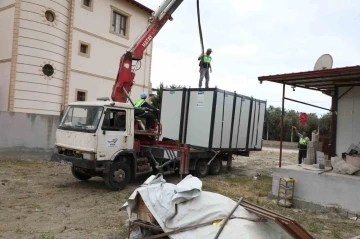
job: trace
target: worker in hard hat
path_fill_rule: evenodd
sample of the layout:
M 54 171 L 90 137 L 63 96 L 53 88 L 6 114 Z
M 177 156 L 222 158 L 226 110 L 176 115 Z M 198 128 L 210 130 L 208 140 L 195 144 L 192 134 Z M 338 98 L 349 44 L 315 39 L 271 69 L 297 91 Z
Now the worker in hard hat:
M 146 103 L 147 94 L 148 93 L 144 92 L 140 94 L 140 99 L 136 100 L 134 107 L 135 107 L 135 116 L 142 117 L 146 119 L 146 129 L 152 129 L 154 120 L 154 116 L 146 111 L 149 109 L 156 111 L 160 111 L 157 108 L 151 105 L 147 102 Z
M 307 136 L 307 133 L 305 131 L 301 134 L 295 126 L 293 126 L 293 128 L 298 136 L 299 138 L 299 148 L 298 159 L 298 163 L 299 165 L 302 164 L 303 160 L 307 157 L 307 145 L 310 140 Z
M 212 72 L 211 62 L 212 58 L 211 56 L 212 50 L 210 47 L 206 52 L 205 55 L 203 54 L 200 55 L 198 59 L 200 61 L 199 64 L 200 69 L 199 70 L 200 74 L 199 85 L 199 89 L 200 87 L 201 89 L 204 76 L 206 80 L 205 83 L 205 87 L 209 89 L 209 85 L 210 75 L 209 71 Z

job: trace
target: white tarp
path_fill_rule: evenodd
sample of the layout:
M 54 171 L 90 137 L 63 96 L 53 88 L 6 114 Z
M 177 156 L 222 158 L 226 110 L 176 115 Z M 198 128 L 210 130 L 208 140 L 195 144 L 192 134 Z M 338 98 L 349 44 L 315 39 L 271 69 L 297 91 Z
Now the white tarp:
M 126 209 L 130 218 L 132 212 L 136 211 L 136 196 L 140 194 L 144 202 L 164 232 L 169 232 L 181 228 L 226 218 L 235 206 L 236 202 L 222 195 L 210 192 L 202 191 L 202 182 L 196 177 L 189 175 L 176 185 L 168 183 L 164 180 L 161 174 L 151 176 L 137 189 L 133 193 L 121 209 Z M 280 227 L 275 223 L 271 221 L 263 222 L 256 222 L 243 219 L 230 219 L 225 226 L 219 238 L 224 239 L 240 238 L 245 239 L 258 239 L 262 238 L 275 239 L 283 239 L 292 238 Z M 174 239 L 207 238 L 214 238 L 220 227 L 217 223 L 176 234 L 168 236 Z M 259 219 L 256 215 L 249 212 L 240 205 L 232 216 L 253 219 Z

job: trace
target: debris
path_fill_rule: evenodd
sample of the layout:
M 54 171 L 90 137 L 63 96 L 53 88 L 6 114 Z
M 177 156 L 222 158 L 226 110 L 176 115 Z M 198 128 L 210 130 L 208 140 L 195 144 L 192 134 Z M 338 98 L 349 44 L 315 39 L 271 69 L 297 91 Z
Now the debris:
M 340 157 L 331 157 L 331 163 L 333 167 L 333 171 L 336 173 L 343 174 L 347 174 L 351 175 L 360 170 L 360 168 L 354 166 L 346 162 Z
M 222 226 L 226 229 L 222 231 L 222 237 L 231 239 L 234 238 L 252 238 L 256 239 L 265 238 L 290 238 L 288 232 L 292 232 L 295 235 L 303 235 L 303 238 L 314 238 L 291 219 L 285 217 L 256 206 L 245 201 L 240 201 L 236 207 L 238 199 L 232 199 L 216 193 L 202 191 L 202 182 L 196 177 L 189 175 L 176 185 L 166 182 L 161 174 L 150 176 L 143 185 L 135 190 L 120 210 L 126 210 L 129 217 L 129 230 L 136 230 L 138 236 L 147 232 L 134 228 L 138 227 L 151 228 L 153 233 L 157 233 L 150 238 L 158 238 L 166 236 L 172 239 L 199 238 L 214 238 Z M 150 224 L 146 221 L 133 219 L 131 217 L 133 213 L 137 213 L 139 200 L 140 196 L 147 208 L 156 221 Z M 230 215 L 228 222 L 222 221 Z M 134 236 L 130 235 L 129 239 L 138 238 Z
M 357 221 L 358 217 L 356 216 L 354 217 L 348 218 L 351 220 Z

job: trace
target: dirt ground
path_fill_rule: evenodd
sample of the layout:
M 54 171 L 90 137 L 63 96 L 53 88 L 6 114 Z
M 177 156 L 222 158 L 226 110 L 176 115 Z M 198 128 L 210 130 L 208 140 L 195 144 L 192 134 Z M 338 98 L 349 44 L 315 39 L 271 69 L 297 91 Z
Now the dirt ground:
M 123 191 L 117 192 L 107 190 L 101 178 L 94 178 L 85 182 L 77 181 L 72 175 L 69 167 L 55 163 L 37 160 L 0 160 L 0 238 L 97 238 L 126 238 L 127 229 L 124 223 L 127 218 L 126 213 L 118 211 L 133 190 L 147 178 L 147 176 L 127 186 Z M 294 209 L 287 209 L 279 207 L 271 200 L 267 199 L 266 195 L 271 189 L 271 179 L 268 175 L 278 163 L 278 152 L 271 150 L 263 150 L 265 151 L 252 153 L 250 157 L 239 157 L 234 160 L 232 173 L 218 176 L 213 176 L 202 179 L 204 184 L 204 190 L 219 192 L 227 196 L 236 197 L 244 196 L 247 200 L 294 218 L 317 238 L 349 238 L 360 234 L 360 224 L 343 217 L 332 211 L 320 213 Z M 296 153 L 286 152 L 284 156 L 283 165 L 296 163 Z M 179 176 L 164 177 L 169 182 L 175 183 L 179 181 Z M 257 175 L 257 180 L 252 179 Z

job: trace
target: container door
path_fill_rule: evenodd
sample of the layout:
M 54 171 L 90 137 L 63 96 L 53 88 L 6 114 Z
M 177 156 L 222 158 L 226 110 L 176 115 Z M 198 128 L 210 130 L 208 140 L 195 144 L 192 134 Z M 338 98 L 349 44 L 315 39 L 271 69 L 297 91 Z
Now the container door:
M 226 149 L 231 148 L 230 145 L 231 128 L 233 112 L 234 108 L 234 102 L 235 96 L 233 93 L 229 93 L 225 92 L 224 110 L 222 111 L 224 112 L 223 117 L 222 136 L 221 143 L 221 147 L 222 149 Z
M 173 140 L 180 140 L 180 137 L 182 137 L 183 120 L 180 119 L 185 115 L 185 89 L 181 90 L 164 90 L 162 94 L 161 110 L 161 114 L 160 121 L 162 125 L 163 132 L 162 133 L 161 139 L 164 137 L 169 138 Z
M 247 143 L 246 145 L 248 134 L 248 130 L 250 127 L 249 123 L 250 121 L 251 103 L 251 99 L 247 98 L 244 98 L 242 102 L 241 108 L 241 112 L 239 125 L 238 134 L 236 145 L 236 148 L 239 149 L 246 149 Z
M 222 128 L 223 124 L 223 120 L 224 100 L 224 92 L 216 92 L 217 96 L 216 105 L 215 118 L 213 128 L 213 135 L 212 139 L 213 141 L 212 148 L 219 149 L 221 144 Z
M 213 110 L 214 92 L 213 90 L 208 90 L 200 91 L 190 90 L 189 93 L 188 115 L 187 119 L 186 134 L 186 143 L 196 147 L 208 149 L 209 145 L 209 141 L 211 125 L 212 114 Z

